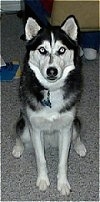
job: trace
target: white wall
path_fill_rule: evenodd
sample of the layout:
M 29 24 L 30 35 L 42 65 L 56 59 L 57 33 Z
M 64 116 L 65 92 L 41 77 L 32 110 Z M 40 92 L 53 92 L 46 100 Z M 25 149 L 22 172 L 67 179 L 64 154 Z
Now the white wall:
M 0 11 L 3 12 L 17 11 L 22 10 L 23 4 L 23 0 L 9 0 L 11 1 L 7 0 L 1 0 L 0 5 Z

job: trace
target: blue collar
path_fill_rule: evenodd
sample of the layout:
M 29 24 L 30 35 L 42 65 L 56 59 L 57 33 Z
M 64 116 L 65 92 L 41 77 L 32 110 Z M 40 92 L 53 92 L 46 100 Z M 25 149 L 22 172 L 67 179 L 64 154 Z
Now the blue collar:
M 43 106 L 47 106 L 51 108 L 52 106 L 50 100 L 50 91 L 48 89 L 47 95 L 47 99 L 43 99 L 41 102 L 41 103 Z

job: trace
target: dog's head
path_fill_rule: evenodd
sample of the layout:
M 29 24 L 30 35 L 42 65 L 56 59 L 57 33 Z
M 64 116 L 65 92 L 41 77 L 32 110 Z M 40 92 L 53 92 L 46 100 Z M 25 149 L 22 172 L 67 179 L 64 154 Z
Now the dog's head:
M 27 45 L 29 53 L 29 65 L 30 67 L 34 72 L 37 78 L 40 82 L 43 85 L 48 88 L 60 85 L 61 86 L 63 82 L 69 73 L 71 71 L 75 68 L 74 59 L 75 53 L 75 49 L 77 45 L 78 26 L 77 25 L 75 18 L 72 16 L 66 19 L 61 26 L 51 26 L 48 28 L 41 28 L 35 20 L 31 18 L 28 19 L 25 28 L 26 38 L 28 41 Z

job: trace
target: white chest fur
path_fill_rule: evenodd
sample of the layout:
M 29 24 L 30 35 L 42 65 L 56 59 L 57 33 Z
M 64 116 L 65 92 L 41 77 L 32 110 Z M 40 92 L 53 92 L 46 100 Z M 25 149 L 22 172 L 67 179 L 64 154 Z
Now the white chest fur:
M 49 93 L 49 100 L 51 104 L 51 110 L 49 111 L 60 111 L 60 109 L 64 106 L 65 102 L 65 100 L 63 98 L 63 92 L 60 88 L 60 90 L 52 91 Z M 47 99 L 48 95 L 48 91 L 45 91 L 44 94 L 44 99 Z
M 57 91 L 50 92 L 50 96 L 51 108 L 47 106 L 44 107 L 40 110 L 35 112 L 28 108 L 27 109 L 28 116 L 33 127 L 38 129 L 41 130 L 50 130 L 48 131 L 56 130 L 60 130 L 62 128 L 67 126 L 73 121 L 75 113 L 75 108 L 73 108 L 69 111 L 67 111 L 64 113 L 59 113 L 59 112 L 64 106 L 66 101 L 63 98 L 63 91 L 59 90 Z M 44 99 L 46 99 L 47 95 L 47 92 L 45 91 Z

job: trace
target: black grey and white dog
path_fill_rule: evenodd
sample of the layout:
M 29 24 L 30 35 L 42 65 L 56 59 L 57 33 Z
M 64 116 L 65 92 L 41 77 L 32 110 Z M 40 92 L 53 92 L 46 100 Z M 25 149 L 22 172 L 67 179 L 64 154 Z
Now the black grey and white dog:
M 69 183 L 67 179 L 67 164 L 68 156 L 71 140 L 73 140 L 75 151 L 81 156 L 85 156 L 86 152 L 85 145 L 81 142 L 79 133 L 80 123 L 76 115 L 76 104 L 79 99 L 81 90 L 81 69 L 79 64 L 78 53 L 78 42 L 77 38 L 78 32 L 78 26 L 76 21 L 73 16 L 69 16 L 63 23 L 61 26 L 50 26 L 47 28 L 41 28 L 35 20 L 31 18 L 28 19 L 26 25 L 25 29 L 27 42 L 27 51 L 23 70 L 20 83 L 20 88 L 21 110 L 20 117 L 16 125 L 16 134 L 17 132 L 16 144 L 13 149 L 13 157 L 19 158 L 22 154 L 24 150 L 25 145 L 31 142 L 34 147 L 36 156 L 38 172 L 38 176 L 36 185 L 43 191 L 47 189 L 50 184 L 47 172 L 47 169 L 44 150 L 45 151 L 45 147 L 58 145 L 59 149 L 59 159 L 57 181 L 57 188 L 61 193 L 63 195 L 69 194 L 71 189 Z

